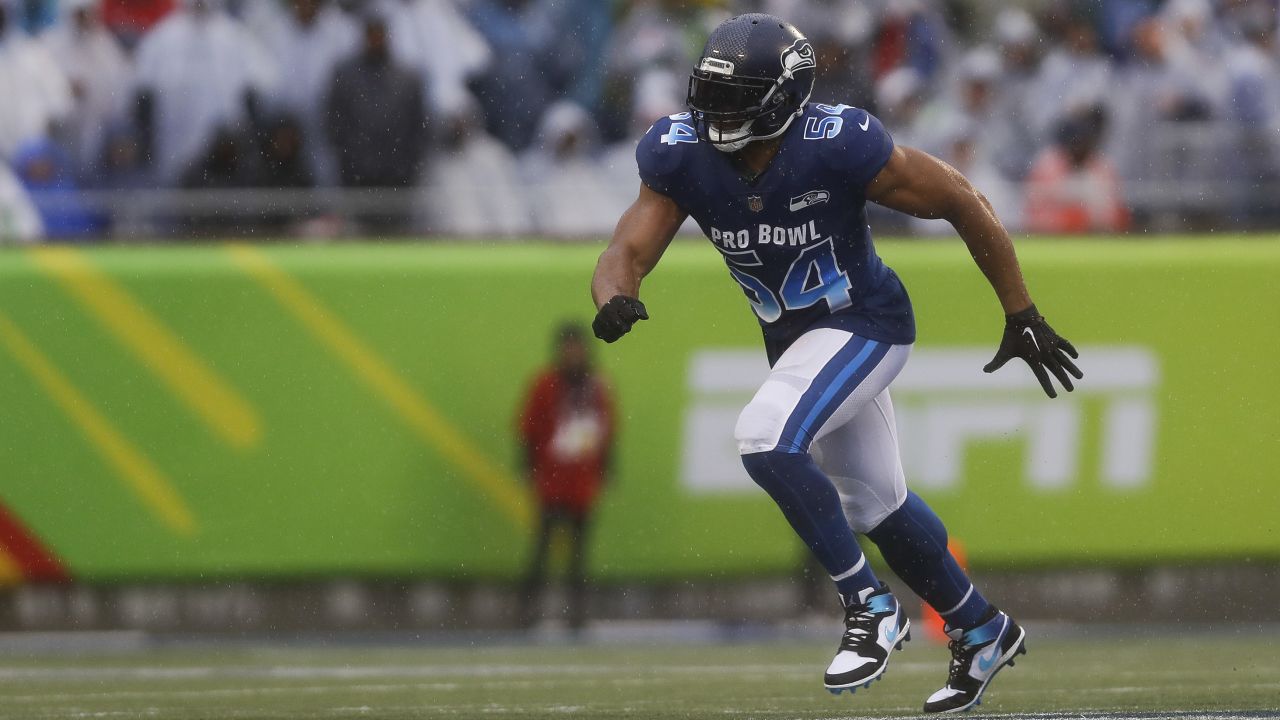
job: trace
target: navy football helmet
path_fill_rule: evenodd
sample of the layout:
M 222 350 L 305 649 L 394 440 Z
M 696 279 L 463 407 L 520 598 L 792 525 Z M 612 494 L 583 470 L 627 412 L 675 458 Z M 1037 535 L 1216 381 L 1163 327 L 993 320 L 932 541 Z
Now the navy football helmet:
M 753 13 L 738 16 L 725 21 L 713 30 L 690 77 L 687 103 L 699 138 L 726 152 L 736 151 L 750 142 L 780 136 L 804 109 L 812 91 L 816 70 L 815 52 L 805 36 L 791 24 L 771 15 Z

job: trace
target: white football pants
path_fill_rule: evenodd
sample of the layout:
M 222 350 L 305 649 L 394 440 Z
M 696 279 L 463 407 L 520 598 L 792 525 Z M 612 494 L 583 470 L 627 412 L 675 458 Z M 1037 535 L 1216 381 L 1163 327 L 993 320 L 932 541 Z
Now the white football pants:
M 888 386 L 905 365 L 912 346 L 880 343 L 840 330 L 823 328 L 806 332 L 782 354 L 758 392 L 742 412 L 734 432 L 741 454 L 775 451 L 794 453 L 810 452 L 820 468 L 835 485 L 851 528 L 857 533 L 868 533 L 906 500 L 906 486 L 900 458 L 893 409 Z

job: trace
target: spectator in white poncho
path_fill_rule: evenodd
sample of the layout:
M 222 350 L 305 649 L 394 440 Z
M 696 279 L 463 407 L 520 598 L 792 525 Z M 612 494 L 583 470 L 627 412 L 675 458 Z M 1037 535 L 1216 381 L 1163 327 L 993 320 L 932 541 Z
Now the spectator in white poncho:
M 11 157 L 23 143 L 48 136 L 51 124 L 67 116 L 73 107 L 70 85 L 41 40 L 29 37 L 18 26 L 18 0 L 0 0 L 0 159 Z
M 982 135 L 968 138 L 978 145 L 977 152 L 985 157 L 990 157 L 1003 140 L 999 136 L 989 137 L 986 132 L 996 118 L 996 82 L 1001 72 L 1000 56 L 991 48 L 980 46 L 968 51 L 956 66 L 951 79 L 921 114 L 920 136 L 915 139 L 916 147 L 941 156 L 949 153 L 958 127 L 968 126 Z
M 521 181 L 517 159 L 508 147 L 487 133 L 478 103 L 471 101 L 466 108 L 445 120 L 443 133 L 423 185 L 422 196 L 429 216 L 427 223 L 430 230 L 444 234 L 470 236 L 509 236 L 527 233 L 531 220 L 525 185 Z
M 915 146 L 920 145 L 927 134 L 925 130 L 931 123 L 928 113 L 938 108 L 929 106 L 925 83 L 922 77 L 915 69 L 903 66 L 892 70 L 878 81 L 875 88 L 875 97 L 878 114 L 887 127 L 893 127 L 893 138 L 898 144 Z
M 1143 183 L 1181 187 L 1191 179 L 1187 172 L 1196 166 L 1211 167 L 1217 151 L 1196 145 L 1206 134 L 1200 124 L 1212 116 L 1212 94 L 1204 85 L 1204 77 L 1209 71 L 1191 55 L 1176 55 L 1172 27 L 1158 15 L 1135 22 L 1129 33 L 1130 60 L 1115 71 L 1110 91 L 1109 112 L 1112 130 L 1105 151 L 1114 161 L 1126 186 L 1140 189 Z M 1143 210 L 1148 206 L 1168 207 L 1170 192 L 1149 192 L 1135 195 L 1135 205 Z
M 275 64 L 268 53 L 240 22 L 226 13 L 220 0 L 184 0 L 184 7 L 168 16 L 143 39 L 137 51 L 137 115 L 144 148 L 150 151 L 154 168 L 161 183 L 171 184 L 204 153 L 218 129 L 241 124 L 250 119 L 262 96 L 272 88 L 276 79 Z
M 699 27 L 707 9 L 675 0 L 625 0 L 625 13 L 618 17 L 604 60 L 607 71 L 608 98 L 598 109 L 596 115 L 605 131 L 625 131 L 632 148 L 632 153 L 622 153 L 623 164 L 630 165 L 629 179 L 635 175 L 634 144 L 651 123 L 662 117 L 685 109 L 690 70 L 696 61 L 702 44 L 696 46 L 685 33 L 671 31 L 671 27 Z
M 1041 32 L 1030 14 L 1021 8 L 1006 7 L 995 18 L 995 31 L 1000 57 L 1000 71 L 993 83 L 995 94 L 991 118 L 985 132 L 989 137 L 1000 138 L 996 146 L 987 145 L 992 161 L 1006 179 L 1019 182 L 1025 177 L 1042 145 L 1048 142 L 1032 125 L 1031 118 L 1034 110 L 1032 98 L 1036 91 L 1035 82 L 1041 60 Z
M 542 116 L 534 143 L 523 159 L 524 177 L 529 186 L 536 232 L 558 236 L 578 236 L 609 233 L 634 196 L 634 187 L 627 187 L 624 192 L 608 181 L 608 174 L 595 157 L 598 141 L 594 124 L 589 114 L 580 106 L 568 101 L 561 101 L 552 105 Z
M 1043 143 L 1052 138 L 1056 127 L 1067 115 L 1104 103 L 1112 78 L 1112 65 L 1102 52 L 1096 32 L 1088 18 L 1069 16 L 1063 19 L 1062 39 L 1059 45 L 1048 52 L 1042 61 L 1028 97 L 1030 111 L 1028 119 L 1037 140 Z
M 100 0 L 68 0 L 62 5 L 63 15 L 61 22 L 45 34 L 44 38 L 49 51 L 67 77 L 74 100 L 74 109 L 66 119 L 64 140 L 65 146 L 80 172 L 95 163 L 102 149 L 105 130 L 126 116 L 128 91 L 132 78 L 132 70 L 128 59 L 115 37 L 102 22 Z
M 354 20 L 328 0 L 287 0 L 283 3 L 255 2 L 246 13 L 246 22 L 262 40 L 267 50 L 277 61 L 280 80 L 265 99 L 271 110 L 288 114 L 300 121 L 303 132 L 303 153 L 307 156 L 310 171 L 320 184 L 330 186 L 338 184 L 337 161 L 326 136 L 324 104 L 335 68 L 356 53 L 360 46 L 360 28 Z
M 430 104 L 428 114 L 449 115 L 468 112 L 469 95 L 467 81 L 490 64 L 492 55 L 488 42 L 461 13 L 453 0 L 390 0 L 387 4 L 392 52 L 401 64 L 419 73 L 425 82 L 425 97 Z
M 1235 127 L 1235 136 L 1228 154 L 1228 177 L 1237 183 L 1240 191 L 1232 200 L 1238 206 L 1233 211 L 1252 223 L 1260 220 L 1269 225 L 1280 219 L 1280 207 L 1276 205 L 1274 188 L 1280 183 L 1280 60 L 1277 56 L 1277 15 L 1267 3 L 1254 2 L 1238 5 L 1230 17 L 1230 29 L 1240 40 L 1231 45 L 1224 59 L 1227 92 L 1224 115 Z
M 43 225 L 38 211 L 18 178 L 4 161 L 0 159 L 0 245 L 12 243 L 29 243 L 39 240 L 43 234 Z

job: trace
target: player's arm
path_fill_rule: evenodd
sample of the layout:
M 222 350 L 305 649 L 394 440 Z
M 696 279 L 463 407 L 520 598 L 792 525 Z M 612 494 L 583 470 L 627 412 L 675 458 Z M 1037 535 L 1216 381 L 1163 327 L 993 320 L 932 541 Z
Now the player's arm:
M 1051 372 L 1066 390 L 1073 390 L 1071 376 L 1082 378 L 1083 374 L 1071 360 L 1079 356 L 1072 345 L 1053 331 L 1038 312 L 1028 293 L 1010 237 L 987 200 L 959 171 L 939 159 L 913 148 L 899 146 L 894 148 L 887 163 L 867 187 L 867 199 L 919 218 L 948 220 L 966 244 L 972 257 L 993 287 L 1006 314 L 1006 327 L 1000 348 L 992 362 L 983 369 L 992 373 L 1013 357 L 1021 357 L 1027 362 L 1050 397 L 1057 397 L 1049 376 Z
M 950 222 L 967 246 L 976 263 L 993 286 L 1006 314 L 1016 314 L 1032 304 L 1009 236 L 987 200 L 959 171 L 935 157 L 910 147 L 896 146 L 886 164 L 868 186 L 867 198 L 877 203 L 919 218 L 944 219 Z
M 647 311 L 638 298 L 641 281 L 654 268 L 686 217 L 686 213 L 670 198 L 653 190 L 642 183 L 638 197 L 619 220 L 609 245 L 599 258 L 591 284 L 592 296 L 598 311 L 592 327 L 595 335 L 606 342 L 614 342 L 629 331 L 636 321 L 648 318 Z

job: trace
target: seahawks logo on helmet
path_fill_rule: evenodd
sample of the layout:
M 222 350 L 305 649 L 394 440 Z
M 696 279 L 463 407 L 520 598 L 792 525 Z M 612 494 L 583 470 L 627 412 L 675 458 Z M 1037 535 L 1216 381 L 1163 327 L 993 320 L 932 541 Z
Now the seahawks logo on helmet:
M 808 68 L 816 68 L 816 61 L 814 51 L 808 40 L 802 37 L 796 39 L 791 46 L 782 52 L 780 60 L 785 75 L 792 76 L 796 70 Z

